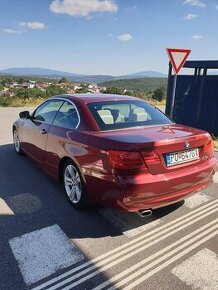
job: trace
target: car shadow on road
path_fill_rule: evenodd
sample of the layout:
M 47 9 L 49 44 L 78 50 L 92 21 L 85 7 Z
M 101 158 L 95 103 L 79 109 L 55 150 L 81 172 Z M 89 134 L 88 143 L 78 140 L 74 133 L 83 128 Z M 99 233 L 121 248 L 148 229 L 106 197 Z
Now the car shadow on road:
M 65 195 L 61 185 L 57 183 L 43 172 L 31 159 L 26 156 L 19 156 L 15 152 L 12 144 L 0 146 L 0 230 L 1 234 L 0 247 L 0 255 L 1 259 L 0 264 L 4 265 L 3 276 L 1 279 L 1 285 L 4 285 L 4 289 L 14 289 L 14 281 L 16 281 L 16 289 L 29 289 L 23 280 L 11 249 L 8 244 L 10 240 L 35 231 L 47 228 L 54 225 L 58 225 L 61 229 L 76 245 L 84 257 L 84 261 L 66 268 L 57 271 L 44 279 L 38 281 L 31 286 L 36 286 L 53 278 L 60 274 L 64 274 L 68 271 L 75 271 L 73 269 L 86 261 L 90 261 L 90 269 L 94 267 L 98 278 L 91 281 L 87 281 L 85 288 L 83 284 L 81 289 L 93 289 L 98 283 L 106 281 L 109 279 L 106 274 L 101 271 L 90 258 L 78 242 L 78 238 L 86 241 L 87 238 L 93 238 L 93 240 L 88 240 L 90 248 L 94 242 L 95 249 L 93 253 L 103 254 L 114 247 L 110 239 L 107 244 L 105 238 L 103 243 L 101 238 L 122 236 L 124 231 L 130 231 L 148 224 L 152 224 L 153 221 L 169 214 L 174 211 L 180 205 L 168 207 L 160 210 L 155 210 L 153 218 L 143 219 L 133 213 L 126 213 L 95 206 L 85 211 L 78 211 L 73 208 Z
M 95 238 L 111 236 L 118 236 L 123 234 L 123 230 L 130 230 L 150 223 L 164 216 L 168 215 L 183 204 L 180 203 L 160 209 L 154 211 L 153 217 L 147 218 L 142 218 L 134 213 L 125 213 L 113 210 L 104 209 L 98 205 L 84 211 L 79 211 L 74 209 L 66 197 L 61 185 L 45 174 L 31 159 L 24 155 L 22 156 L 16 154 L 12 144 L 0 146 L 0 227 L 4 227 L 5 224 L 11 229 L 6 233 L 7 239 L 15 236 L 14 230 L 17 236 L 49 226 L 54 224 L 58 224 L 70 238 Z

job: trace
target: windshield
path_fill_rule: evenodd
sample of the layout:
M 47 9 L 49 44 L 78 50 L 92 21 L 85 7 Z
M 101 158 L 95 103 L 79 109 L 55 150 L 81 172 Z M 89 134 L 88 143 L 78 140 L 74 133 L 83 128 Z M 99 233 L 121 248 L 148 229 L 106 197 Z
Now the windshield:
M 150 105 L 144 101 L 138 100 L 120 100 L 115 101 L 108 101 L 96 102 L 87 104 L 87 105 L 98 125 L 101 130 L 108 130 L 121 129 L 142 126 L 159 125 L 168 124 L 172 124 L 172 121 L 156 108 Z

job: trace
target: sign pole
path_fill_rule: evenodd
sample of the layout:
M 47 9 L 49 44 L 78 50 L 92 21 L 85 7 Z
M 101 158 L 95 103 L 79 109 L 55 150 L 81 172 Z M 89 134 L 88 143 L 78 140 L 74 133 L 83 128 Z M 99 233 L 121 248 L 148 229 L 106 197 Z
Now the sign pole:
M 171 103 L 170 116 L 172 119 L 173 115 L 173 111 L 175 100 L 176 89 L 177 81 L 177 74 L 174 74 L 173 86 L 172 91 L 172 99 Z

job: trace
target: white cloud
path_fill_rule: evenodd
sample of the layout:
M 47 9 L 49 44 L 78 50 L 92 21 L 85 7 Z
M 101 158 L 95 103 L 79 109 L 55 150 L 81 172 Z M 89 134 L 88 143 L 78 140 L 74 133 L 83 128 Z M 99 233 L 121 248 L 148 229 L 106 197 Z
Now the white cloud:
M 23 26 L 30 29 L 37 30 L 43 29 L 45 28 L 45 24 L 40 22 L 19 22 L 19 25 L 22 26 Z
M 6 33 L 15 34 L 21 34 L 26 32 L 30 29 L 35 30 L 43 29 L 45 28 L 45 24 L 40 22 L 19 22 L 16 24 L 20 26 L 24 28 L 12 29 L 7 28 L 1 29 L 1 30 Z
M 185 4 L 187 4 L 191 6 L 195 6 L 203 8 L 207 7 L 206 6 L 206 4 L 199 0 L 185 0 L 184 3 Z
M 189 14 L 183 18 L 187 20 L 192 20 L 197 18 L 199 16 L 196 14 L 190 14 L 192 13 Z
M 11 29 L 6 28 L 1 30 L 6 33 L 16 34 L 20 34 L 25 32 L 24 31 Z
M 218 10 L 218 5 L 217 6 L 216 4 L 215 9 Z
M 128 41 L 132 39 L 132 35 L 130 34 L 121 34 L 123 35 L 119 35 L 118 38 L 120 41 Z
M 126 6 L 125 11 L 130 12 L 128 11 L 133 11 L 137 9 L 137 6 L 135 5 L 133 6 L 127 7 Z
M 118 6 L 115 2 L 114 0 L 53 0 L 50 6 L 50 11 L 57 13 L 66 14 L 72 16 L 87 16 L 92 13 L 97 12 L 114 12 L 114 13 L 118 11 Z
M 194 35 L 191 37 L 195 40 L 199 40 L 204 38 L 204 36 L 202 35 Z

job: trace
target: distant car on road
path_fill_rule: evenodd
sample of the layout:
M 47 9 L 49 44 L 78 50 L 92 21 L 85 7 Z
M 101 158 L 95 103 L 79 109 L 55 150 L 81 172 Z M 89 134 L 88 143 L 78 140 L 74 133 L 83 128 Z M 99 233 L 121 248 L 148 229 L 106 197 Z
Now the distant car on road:
M 46 172 L 57 180 L 63 183 L 67 196 L 75 208 L 83 208 L 93 201 L 104 205 L 129 211 L 136 211 L 143 215 L 150 214 L 152 209 L 162 207 L 179 201 L 211 184 L 217 163 L 214 157 L 213 142 L 208 132 L 176 124 L 156 108 L 137 98 L 127 96 L 107 95 L 76 94 L 74 95 L 61 95 L 48 99 L 33 111 L 32 115 L 27 111 L 21 112 L 20 117 L 13 125 L 13 132 L 14 146 L 17 153 L 24 152 L 35 160 Z

